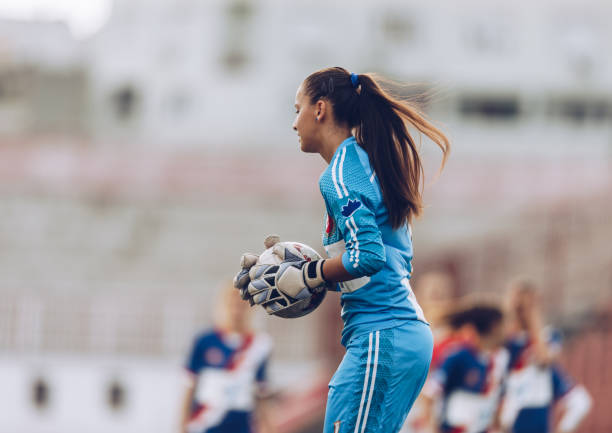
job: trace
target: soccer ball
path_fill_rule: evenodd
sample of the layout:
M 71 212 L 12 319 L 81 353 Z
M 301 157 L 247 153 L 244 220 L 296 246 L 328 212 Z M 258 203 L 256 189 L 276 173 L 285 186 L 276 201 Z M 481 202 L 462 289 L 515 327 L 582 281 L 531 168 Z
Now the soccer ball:
M 327 292 L 327 286 L 322 286 L 315 289 L 311 296 L 301 299 L 295 299 L 273 287 L 269 300 L 261 304 L 269 314 L 284 318 L 298 318 L 310 313 L 318 307 L 322 302 Z M 286 245 L 292 247 L 300 253 L 306 261 L 317 260 L 322 258 L 315 250 L 307 245 L 297 242 L 278 242 L 277 245 Z M 256 265 L 279 265 L 282 261 L 279 256 L 273 253 L 273 249 L 271 246 L 260 255 Z

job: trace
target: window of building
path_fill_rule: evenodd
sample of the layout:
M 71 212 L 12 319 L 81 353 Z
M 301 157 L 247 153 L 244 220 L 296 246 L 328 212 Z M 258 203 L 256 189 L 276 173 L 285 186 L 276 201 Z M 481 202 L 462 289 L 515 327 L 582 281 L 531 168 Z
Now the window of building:
M 250 0 L 234 0 L 227 3 L 226 16 L 227 27 L 225 28 L 226 34 L 224 38 L 225 42 L 220 61 L 226 71 L 235 73 L 244 71 L 251 59 L 248 53 L 248 47 L 251 30 L 251 23 L 254 13 L 254 6 Z
M 28 69 L 21 69 L 19 70 L 7 70 L 0 72 L 0 102 L 11 101 L 22 98 L 26 91 L 28 84 L 31 80 L 32 71 Z
M 114 411 L 118 411 L 124 408 L 126 404 L 126 392 L 125 388 L 121 382 L 114 380 L 109 385 L 107 391 L 107 401 L 110 408 Z
M 568 122 L 575 123 L 593 122 L 595 123 L 608 122 L 612 121 L 612 100 L 596 98 L 591 99 L 583 97 L 568 97 L 566 98 L 554 99 L 549 102 L 549 113 L 553 116 Z
M 122 121 L 129 121 L 135 114 L 139 100 L 138 94 L 134 88 L 130 86 L 123 86 L 116 90 L 112 96 L 111 100 L 112 100 L 113 111 L 116 118 Z
M 32 402 L 35 408 L 39 410 L 42 410 L 48 407 L 50 399 L 50 392 L 48 384 L 44 378 L 36 378 L 32 384 L 31 393 Z
M 463 96 L 459 98 L 458 109 L 462 116 L 469 118 L 483 118 L 491 120 L 514 120 L 518 118 L 521 113 L 520 103 L 518 97 L 514 96 L 476 95 L 470 96 Z
M 253 6 L 249 0 L 235 0 L 228 3 L 228 15 L 233 19 L 240 21 L 245 21 L 249 19 L 253 14 Z
M 414 22 L 411 16 L 404 11 L 389 11 L 383 16 L 381 25 L 384 37 L 388 42 L 402 43 L 409 42 L 414 38 L 415 28 Z

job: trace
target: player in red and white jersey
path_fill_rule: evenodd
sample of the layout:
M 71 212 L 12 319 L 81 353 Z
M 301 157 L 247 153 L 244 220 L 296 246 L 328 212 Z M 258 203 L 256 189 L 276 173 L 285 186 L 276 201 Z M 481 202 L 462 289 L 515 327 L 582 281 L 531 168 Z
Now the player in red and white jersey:
M 272 433 L 273 429 L 265 400 L 267 396 L 267 367 L 272 346 L 271 340 L 267 335 L 254 332 L 251 327 L 251 312 L 248 304 L 243 302 L 239 294 L 231 285 L 223 289 L 217 311 L 220 317 L 215 327 L 204 331 L 195 338 L 185 366 L 187 372 L 188 380 L 181 426 L 184 433 L 251 433 L 255 431 L 254 423 L 256 418 L 259 433 Z
M 430 430 L 445 433 L 483 433 L 489 431 L 494 425 L 501 395 L 503 382 L 506 374 L 509 360 L 508 353 L 503 347 L 503 315 L 499 307 L 483 304 L 464 308 L 451 315 L 449 321 L 460 338 L 442 354 L 437 367 L 433 370 L 422 395 L 429 404 L 429 414 L 435 405 L 438 410 Z
M 591 408 L 591 399 L 585 388 L 571 379 L 559 364 L 557 359 L 561 350 L 561 334 L 553 329 L 543 327 L 536 286 L 528 280 L 521 280 L 513 283 L 509 297 L 510 334 L 505 344 L 510 354 L 510 366 L 500 420 L 506 431 L 513 433 L 548 433 L 553 431 L 567 433 L 575 431 Z M 562 414 L 557 425 L 553 424 L 553 412 L 558 408 Z

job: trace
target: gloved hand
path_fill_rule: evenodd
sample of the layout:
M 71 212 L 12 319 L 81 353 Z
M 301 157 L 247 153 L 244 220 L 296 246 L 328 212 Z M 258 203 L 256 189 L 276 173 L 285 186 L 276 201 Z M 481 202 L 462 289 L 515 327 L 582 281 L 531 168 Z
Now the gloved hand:
M 259 258 L 259 255 L 247 252 L 241 256 L 240 263 L 241 270 L 236 275 L 233 280 L 233 284 L 240 292 L 242 299 L 249 300 L 251 307 L 254 303 L 247 289 L 250 282 L 251 278 L 249 273 Z M 276 235 L 268 235 L 264 241 L 264 247 L 267 249 L 279 242 L 280 238 Z
M 276 286 L 285 293 L 291 296 L 302 287 L 308 287 L 311 291 L 327 283 L 323 274 L 323 264 L 326 259 L 314 260 L 305 260 L 303 255 L 296 245 L 276 243 L 273 248 L 273 252 L 282 260 L 282 262 L 277 273 Z
M 304 299 L 326 284 L 322 269 L 325 260 L 306 261 L 297 247 L 284 243 L 274 244 L 273 251 L 282 261 L 279 265 L 261 265 L 250 269 L 249 276 L 251 280 L 247 288 L 248 293 L 256 304 L 267 302 L 276 297 L 274 292 L 274 288 L 295 299 Z

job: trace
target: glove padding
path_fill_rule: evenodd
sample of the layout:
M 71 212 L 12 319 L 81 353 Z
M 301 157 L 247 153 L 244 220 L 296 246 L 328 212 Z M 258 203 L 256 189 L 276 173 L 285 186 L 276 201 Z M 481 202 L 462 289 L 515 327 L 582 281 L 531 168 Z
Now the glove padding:
M 322 272 L 324 260 L 306 261 L 296 248 L 279 244 L 274 246 L 273 252 L 284 261 L 278 265 L 261 265 L 251 268 L 250 275 L 251 281 L 247 288 L 248 293 L 252 298 L 253 302 L 257 304 L 268 303 L 280 296 L 274 291 L 276 289 L 297 300 L 306 298 L 310 296 L 326 283 Z
M 304 260 L 304 256 L 296 246 L 285 244 L 276 244 L 273 248 L 273 253 L 279 257 L 283 262 L 281 264 L 277 274 L 276 285 L 283 292 L 295 298 L 292 294 L 301 287 L 306 287 L 311 291 L 321 286 L 327 284 L 323 274 L 323 267 L 324 259 L 311 261 Z M 287 269 L 285 270 L 281 269 L 284 265 Z

